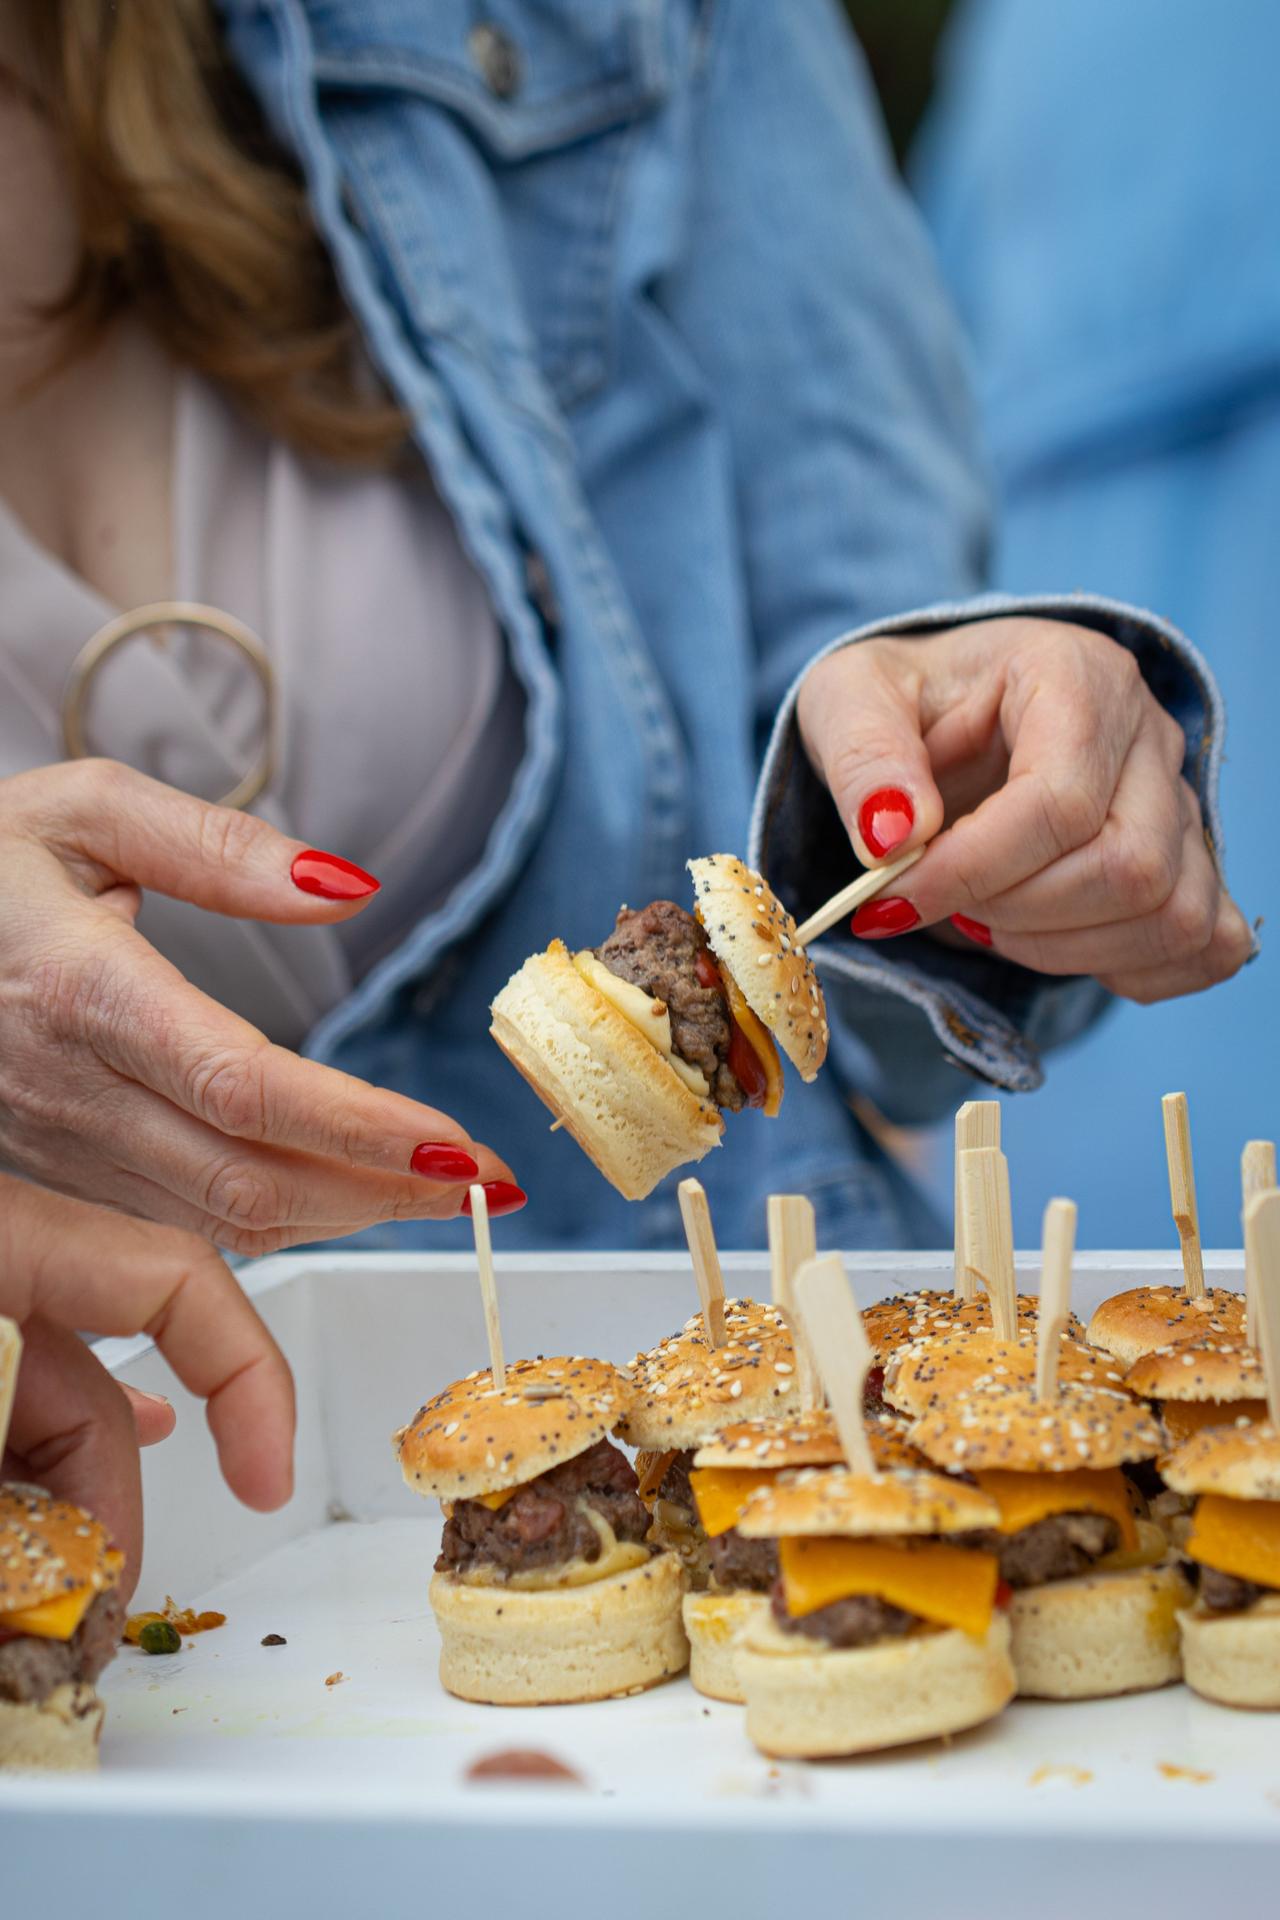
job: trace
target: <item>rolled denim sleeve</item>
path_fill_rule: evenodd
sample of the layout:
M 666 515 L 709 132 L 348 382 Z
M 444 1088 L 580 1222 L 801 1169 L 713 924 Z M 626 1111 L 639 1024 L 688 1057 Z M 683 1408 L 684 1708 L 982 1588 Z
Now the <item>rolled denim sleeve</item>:
M 958 1089 L 956 1070 L 1012 1091 L 1032 1090 L 1042 1082 L 1041 1053 L 1077 1035 L 1105 1010 L 1110 997 L 1092 978 L 1044 976 L 980 950 L 956 951 L 920 932 L 881 947 L 854 940 L 845 923 L 815 942 L 813 952 L 832 1014 L 834 1065 L 893 1119 L 908 1125 L 936 1118 L 954 1104 Z M 1215 857 L 1223 859 L 1218 791 L 1225 723 L 1218 689 L 1202 656 L 1180 632 L 1157 615 L 1100 597 L 1078 594 L 1026 598 L 992 595 L 912 612 L 847 633 L 817 656 L 885 634 L 922 635 L 971 621 L 1013 614 L 1067 621 L 1103 632 L 1133 653 L 1153 694 L 1184 729 L 1187 745 L 1184 773 L 1198 797 Z M 799 920 L 854 877 L 857 865 L 839 815 L 804 755 L 795 716 L 801 673 L 785 696 L 768 746 L 753 815 L 749 855 Z

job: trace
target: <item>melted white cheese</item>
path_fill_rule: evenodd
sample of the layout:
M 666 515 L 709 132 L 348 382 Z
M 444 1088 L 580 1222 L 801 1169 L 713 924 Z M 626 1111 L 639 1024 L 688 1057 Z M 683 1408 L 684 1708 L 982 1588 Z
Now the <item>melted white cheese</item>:
M 703 1100 L 710 1098 L 710 1089 L 703 1073 L 682 1059 L 674 1050 L 669 1012 L 665 1005 L 634 984 L 615 975 L 590 951 L 584 950 L 573 955 L 575 968 L 664 1058 L 689 1090 Z

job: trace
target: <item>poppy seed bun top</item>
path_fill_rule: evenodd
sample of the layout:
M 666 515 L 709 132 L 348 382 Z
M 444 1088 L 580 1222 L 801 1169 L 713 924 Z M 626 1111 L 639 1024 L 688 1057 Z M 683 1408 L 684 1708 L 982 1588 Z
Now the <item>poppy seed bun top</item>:
M 1001 1341 L 988 1327 L 972 1329 L 948 1329 L 925 1336 L 901 1348 L 886 1362 L 883 1399 L 904 1413 L 917 1417 L 936 1404 L 946 1404 L 959 1388 L 974 1391 L 1035 1383 L 1037 1356 L 1036 1340 L 1031 1333 L 1018 1342 Z M 1112 1358 L 1064 1335 L 1060 1338 L 1059 1381 L 1080 1382 L 1124 1392 L 1124 1375 Z
M 88 1586 L 96 1595 L 116 1585 L 123 1557 L 112 1550 L 105 1528 L 77 1506 L 55 1498 L 42 1488 L 16 1483 L 0 1485 L 0 1614 L 33 1607 Z
M 630 1444 L 646 1451 L 694 1450 L 712 1440 L 725 1426 L 764 1416 L 791 1416 L 799 1409 L 794 1346 L 790 1332 L 779 1309 L 744 1298 L 725 1301 L 725 1345 L 711 1349 L 701 1315 L 691 1318 L 681 1331 L 631 1362 L 631 1391 L 620 1430 Z
M 1147 1408 L 1120 1393 L 1068 1382 L 1052 1401 L 1039 1401 L 1030 1389 L 1014 1388 L 959 1392 L 925 1412 L 910 1428 L 910 1440 L 936 1465 L 967 1472 L 997 1469 L 1042 1473 L 1087 1469 L 1103 1469 L 1157 1457 L 1164 1444 L 1161 1429 Z
M 881 1363 L 900 1346 L 935 1333 L 955 1329 L 980 1329 L 994 1331 L 990 1302 L 984 1294 L 965 1302 L 949 1291 L 924 1289 L 900 1294 L 866 1306 L 862 1315 L 868 1340 Z M 1037 1295 L 1024 1293 L 1017 1296 L 1018 1326 L 1034 1331 L 1040 1306 Z M 1084 1325 L 1072 1314 L 1066 1330 L 1074 1337 L 1084 1340 Z
M 1220 1345 L 1187 1342 L 1156 1348 L 1138 1357 L 1125 1375 L 1125 1386 L 1140 1397 L 1184 1403 L 1224 1403 L 1265 1398 L 1265 1383 L 1260 1352 L 1242 1342 L 1224 1342 Z
M 1270 1424 L 1247 1427 L 1205 1428 L 1160 1462 L 1160 1469 L 1168 1486 L 1180 1494 L 1215 1494 L 1242 1500 L 1280 1501 L 1280 1429 Z
M 1209 1289 L 1203 1297 L 1194 1299 L 1172 1285 L 1132 1288 L 1101 1303 L 1091 1318 L 1086 1336 L 1090 1344 L 1108 1351 L 1127 1369 L 1144 1353 L 1158 1347 L 1192 1341 L 1204 1343 L 1216 1338 L 1243 1343 L 1246 1332 L 1246 1311 L 1244 1295 L 1223 1288 Z
M 489 1368 L 448 1386 L 421 1407 L 410 1422 L 392 1437 L 406 1482 L 416 1493 L 452 1500 L 467 1499 L 517 1486 L 580 1454 L 618 1427 L 630 1392 L 626 1378 L 608 1362 L 577 1356 L 516 1361 L 506 1367 L 506 1389 L 495 1388 Z
M 844 1451 L 829 1410 L 798 1413 L 788 1419 L 769 1418 L 744 1422 L 722 1429 L 715 1438 L 698 1450 L 693 1463 L 696 1468 L 720 1468 L 752 1470 L 794 1469 L 844 1464 Z M 905 1466 L 924 1467 L 924 1458 L 908 1443 L 906 1422 L 891 1415 L 866 1419 L 866 1431 L 877 1467 Z
M 976 1487 L 932 1472 L 898 1468 L 870 1477 L 839 1470 L 813 1470 L 788 1475 L 752 1495 L 739 1519 L 738 1530 L 747 1538 L 912 1536 L 957 1533 L 998 1526 L 1000 1509 Z
M 767 1027 L 806 1083 L 814 1079 L 826 1059 L 829 1036 L 825 1002 L 815 970 L 804 949 L 796 945 L 796 923 L 760 875 L 732 855 L 718 854 L 689 861 L 698 914 L 715 958 L 730 970 L 752 1012 Z

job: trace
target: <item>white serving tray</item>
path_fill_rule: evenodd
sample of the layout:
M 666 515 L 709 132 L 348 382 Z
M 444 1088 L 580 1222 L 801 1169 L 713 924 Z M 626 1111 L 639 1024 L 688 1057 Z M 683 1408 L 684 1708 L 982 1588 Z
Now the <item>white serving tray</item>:
M 1231 1713 L 1177 1688 L 1135 1699 L 1080 1705 L 1015 1704 L 997 1723 L 956 1740 L 848 1763 L 770 1765 L 746 1741 L 740 1710 L 702 1701 L 685 1679 L 631 1700 L 557 1709 L 495 1710 L 461 1704 L 439 1689 L 427 1584 L 438 1541 L 438 1511 L 403 1488 L 388 1436 L 434 1389 L 485 1361 L 479 1304 L 469 1264 L 457 1256 L 307 1257 L 263 1261 L 247 1281 L 293 1364 L 299 1387 L 298 1492 L 286 1511 L 266 1518 L 243 1511 L 223 1489 L 198 1405 L 180 1392 L 149 1342 L 108 1342 L 99 1350 L 123 1381 L 169 1393 L 179 1410 L 177 1434 L 144 1457 L 149 1536 L 136 1605 L 177 1601 L 226 1611 L 227 1625 L 166 1660 L 124 1650 L 102 1682 L 109 1709 L 100 1776 L 0 1783 L 0 1917 L 93 1911 L 126 1920 L 229 1920 L 229 1915 L 394 1917 L 463 1911 L 652 1920 L 657 1913 L 779 1914 L 799 1898 L 808 1912 L 1107 1920 L 1140 1912 L 1197 1920 L 1246 1889 L 1245 1911 L 1273 1911 L 1280 1863 L 1280 1716 Z M 623 1361 L 686 1319 L 695 1301 L 687 1263 L 676 1256 L 500 1256 L 499 1277 L 508 1352 L 594 1352 Z M 510 1747 L 542 1749 L 576 1770 L 582 1785 L 477 1784 L 466 1776 L 476 1758 Z M 1173 1255 L 1081 1255 L 1075 1301 L 1082 1312 L 1119 1287 L 1173 1275 Z M 906 1285 L 948 1284 L 943 1256 L 851 1256 L 848 1265 L 863 1303 Z M 729 1292 L 759 1292 L 768 1284 L 762 1255 L 725 1258 Z M 1209 1254 L 1209 1279 L 1240 1285 L 1240 1256 Z

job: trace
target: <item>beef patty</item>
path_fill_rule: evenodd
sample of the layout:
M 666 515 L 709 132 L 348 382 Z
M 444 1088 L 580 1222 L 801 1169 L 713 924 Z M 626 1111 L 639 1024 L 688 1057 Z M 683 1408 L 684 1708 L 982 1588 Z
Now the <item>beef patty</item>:
M 39 1704 L 63 1684 L 93 1683 L 117 1653 L 125 1621 L 125 1607 L 115 1589 L 99 1594 L 92 1602 L 75 1634 L 67 1641 L 24 1635 L 0 1640 L 0 1701 L 18 1704 Z
M 648 1531 L 651 1517 L 638 1495 L 635 1470 L 619 1449 L 603 1438 L 583 1453 L 522 1485 L 510 1500 L 496 1511 L 475 1500 L 456 1501 L 444 1529 L 436 1570 L 458 1573 L 482 1566 L 500 1580 L 527 1569 L 557 1565 L 578 1557 L 590 1563 L 600 1557 L 600 1539 L 579 1501 L 591 1507 L 609 1523 L 619 1541 L 642 1542 Z
M 990 1530 L 965 1536 L 965 1544 L 998 1555 L 1000 1578 L 1012 1588 L 1021 1589 L 1082 1575 L 1119 1544 L 1119 1530 L 1115 1521 L 1103 1515 L 1085 1512 L 1052 1515 L 1007 1536 Z
M 776 1541 L 768 1539 L 748 1539 L 734 1527 L 713 1538 L 709 1546 L 710 1572 L 718 1587 L 726 1591 L 770 1592 L 778 1577 L 779 1561 Z
M 1199 1596 L 1206 1608 L 1216 1612 L 1234 1612 L 1246 1610 L 1263 1597 L 1277 1591 L 1259 1583 L 1220 1572 L 1211 1568 L 1192 1563 L 1198 1577 Z
M 703 1071 L 717 1106 L 736 1112 L 746 1104 L 742 1089 L 727 1063 L 733 1027 L 724 993 L 719 987 L 702 985 L 697 973 L 698 954 L 709 949 L 705 933 L 694 917 L 674 902 L 659 900 L 639 910 L 621 909 L 613 932 L 597 951 L 597 957 L 616 976 L 637 986 L 668 1006 L 673 1048 L 685 1062 Z
M 834 1649 L 851 1649 L 865 1646 L 880 1639 L 904 1636 L 921 1624 L 918 1616 L 872 1595 L 847 1597 L 801 1616 L 791 1616 L 787 1610 L 783 1582 L 780 1578 L 772 1589 L 771 1608 L 773 1619 L 782 1631 L 820 1640 Z

